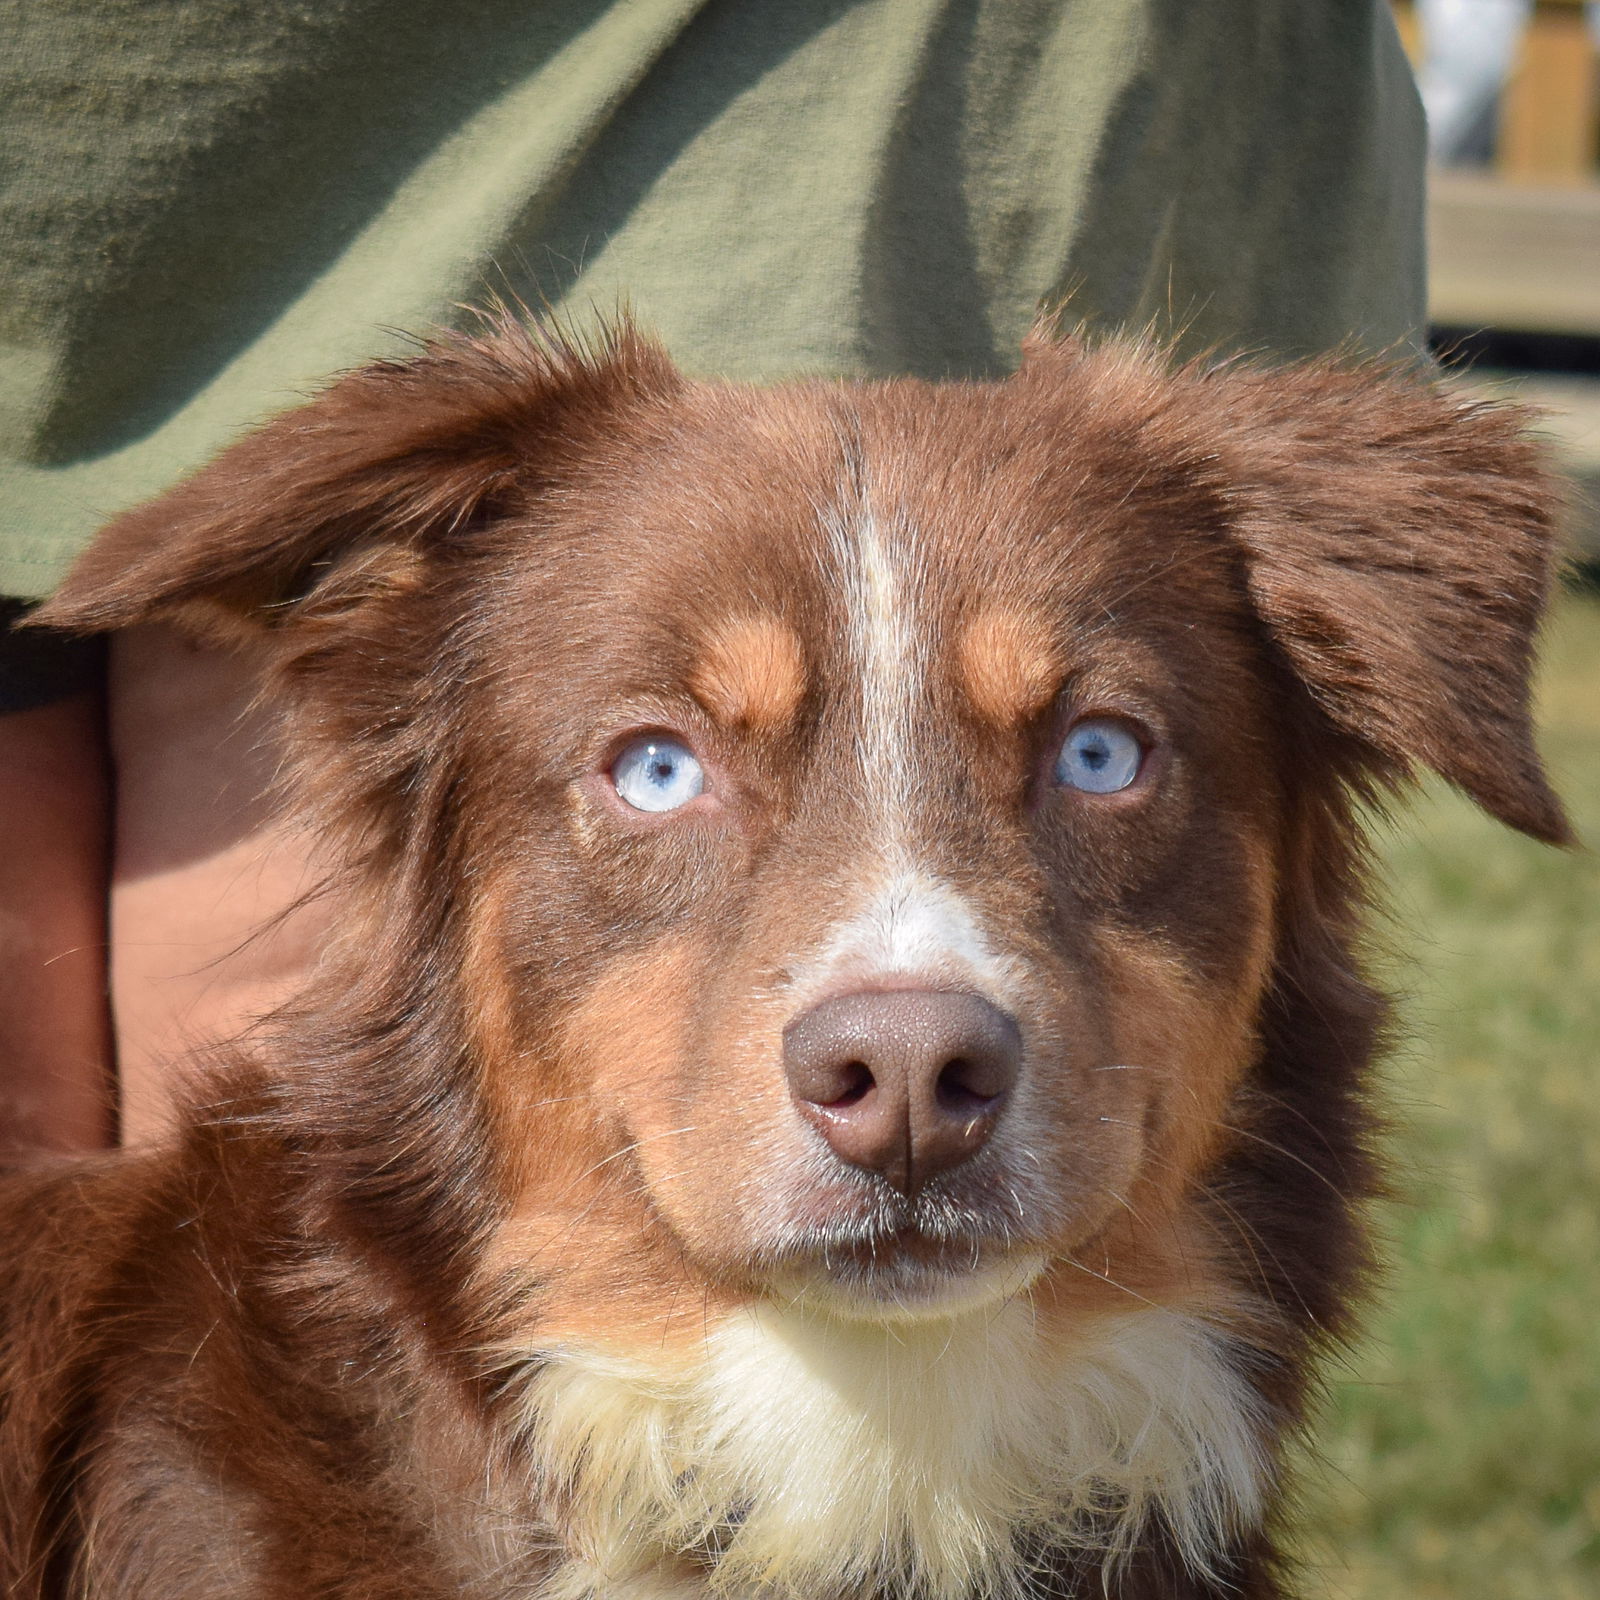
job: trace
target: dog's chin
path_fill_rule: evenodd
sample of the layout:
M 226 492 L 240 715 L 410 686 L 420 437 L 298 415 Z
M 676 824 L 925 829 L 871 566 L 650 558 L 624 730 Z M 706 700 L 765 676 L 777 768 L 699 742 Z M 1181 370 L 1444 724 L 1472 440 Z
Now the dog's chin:
M 1027 1291 L 1045 1268 L 1046 1258 L 1041 1251 L 976 1252 L 943 1246 L 833 1250 L 811 1260 L 792 1259 L 767 1276 L 772 1299 L 795 1308 L 852 1321 L 895 1323 L 931 1321 L 953 1318 L 996 1307 Z

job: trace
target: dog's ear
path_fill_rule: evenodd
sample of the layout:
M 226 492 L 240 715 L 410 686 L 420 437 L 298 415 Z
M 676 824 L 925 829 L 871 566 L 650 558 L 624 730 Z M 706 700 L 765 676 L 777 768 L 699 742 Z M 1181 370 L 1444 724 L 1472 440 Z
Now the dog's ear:
M 1437 771 L 1501 820 L 1543 841 L 1570 842 L 1570 827 L 1534 747 L 1529 700 L 1535 642 L 1555 562 L 1554 523 L 1561 497 L 1527 428 L 1531 416 L 1518 407 L 1470 402 L 1411 372 L 1325 363 L 1277 371 L 1224 368 L 1200 377 L 1201 401 L 1228 432 L 1228 476 L 1240 485 L 1232 525 L 1242 547 L 1252 604 L 1311 697 L 1341 733 L 1359 740 L 1388 774 L 1404 775 L 1420 764 Z
M 665 353 L 624 324 L 585 346 L 505 318 L 480 336 L 448 335 L 426 344 L 409 360 L 376 362 L 333 383 L 315 400 L 266 424 L 172 491 L 117 518 L 103 529 L 33 620 L 42 625 L 90 633 L 166 619 L 213 636 L 240 638 L 351 609 L 367 598 L 419 585 L 433 557 L 468 538 L 480 522 L 514 510 L 536 487 L 542 445 L 599 425 L 630 397 L 669 393 L 682 382 Z

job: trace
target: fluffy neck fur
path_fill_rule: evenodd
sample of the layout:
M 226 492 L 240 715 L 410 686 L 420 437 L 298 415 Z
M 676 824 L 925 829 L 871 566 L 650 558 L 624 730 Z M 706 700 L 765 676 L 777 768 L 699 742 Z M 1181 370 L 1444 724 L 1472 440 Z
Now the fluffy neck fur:
M 848 1322 L 793 1308 L 758 1306 L 713 1328 L 698 1359 L 683 1363 L 571 1346 L 541 1354 L 526 1391 L 528 1426 L 573 1557 L 546 1589 L 548 1600 L 671 1600 L 708 1595 L 746 1600 L 1016 1600 L 1038 1592 L 1032 1550 L 1096 1550 L 1114 1562 L 1158 1514 L 1185 1562 L 1203 1573 L 1225 1540 L 1259 1518 L 1263 1475 L 1258 1402 L 1229 1356 L 1230 1338 L 1202 1316 L 1154 1308 L 1102 1319 L 1070 1346 L 1039 1337 L 1030 1305 L 1018 1301 L 956 1319 L 887 1326 Z

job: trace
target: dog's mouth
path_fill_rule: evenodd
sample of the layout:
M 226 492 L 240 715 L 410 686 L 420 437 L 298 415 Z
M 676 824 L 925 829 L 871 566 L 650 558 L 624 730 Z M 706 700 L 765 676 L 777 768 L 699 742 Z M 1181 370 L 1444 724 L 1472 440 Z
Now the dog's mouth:
M 968 1214 L 958 1219 L 941 1208 L 924 1217 L 914 1202 L 910 1214 L 887 1225 L 881 1217 L 805 1229 L 766 1261 L 763 1274 L 776 1296 L 841 1314 L 878 1320 L 945 1316 L 999 1302 L 1025 1290 L 1045 1267 L 1045 1252 L 1018 1242 L 1013 1232 L 990 1219 Z
M 901 1250 L 888 1255 L 880 1251 L 866 1257 L 833 1255 L 826 1266 L 806 1272 L 788 1271 L 774 1281 L 775 1298 L 850 1319 L 880 1322 L 946 1318 L 998 1305 L 1026 1291 L 1045 1268 L 1043 1253 L 990 1253 L 975 1260 L 970 1254 L 957 1262 L 944 1253 L 928 1254 Z

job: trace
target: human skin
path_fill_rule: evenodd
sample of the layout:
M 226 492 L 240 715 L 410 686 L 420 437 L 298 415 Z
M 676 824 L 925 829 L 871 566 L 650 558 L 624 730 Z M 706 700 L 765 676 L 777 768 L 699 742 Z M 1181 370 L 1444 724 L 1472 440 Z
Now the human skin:
M 319 903 L 296 905 L 315 884 L 307 839 L 275 823 L 267 794 L 278 757 L 272 724 L 253 704 L 257 665 L 249 655 L 197 644 L 162 626 L 117 634 L 110 652 L 108 729 L 117 793 L 110 894 L 111 994 L 116 1033 L 123 1143 L 140 1144 L 158 1137 L 170 1118 L 186 1055 L 236 1034 L 292 995 L 313 955 L 324 911 Z
M 101 695 L 84 693 L 0 718 L 0 1002 L 0 1156 L 23 1149 L 67 1153 L 99 1148 L 113 1139 L 110 1028 L 105 969 L 109 796 Z
M 153 1141 L 169 1122 L 187 1055 L 236 1034 L 292 994 L 313 954 L 324 913 L 319 904 L 296 905 L 315 881 L 309 842 L 275 824 L 266 794 L 277 757 L 271 724 L 252 704 L 255 664 L 248 655 L 193 643 L 164 627 L 134 629 L 111 640 L 105 698 L 84 696 L 0 719 L 0 804 L 8 834 L 0 853 L 0 1147 L 66 1152 Z

